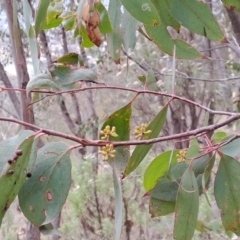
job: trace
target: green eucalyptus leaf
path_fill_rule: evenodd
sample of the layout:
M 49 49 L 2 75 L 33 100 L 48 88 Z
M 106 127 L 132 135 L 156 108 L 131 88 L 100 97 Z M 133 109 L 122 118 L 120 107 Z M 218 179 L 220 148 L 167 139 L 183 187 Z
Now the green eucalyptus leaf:
M 191 240 L 194 233 L 196 227 L 199 207 L 199 197 L 198 186 L 196 178 L 194 173 L 191 168 L 187 168 L 183 176 L 179 187 L 176 204 L 175 211 L 175 217 L 174 230 L 173 235 L 176 240 Z
M 237 139 L 233 141 L 219 149 L 219 151 L 226 155 L 233 157 L 235 157 L 239 155 L 240 153 L 240 147 L 239 149 L 240 143 L 240 139 Z M 223 138 L 223 142 L 228 140 L 230 137 L 230 136 L 224 139 Z
M 207 4 L 201 1 L 193 0 L 167 0 L 166 2 L 169 10 L 172 16 L 182 25 L 192 31 L 196 33 L 204 36 L 214 41 L 220 41 L 224 39 L 224 36 L 221 30 L 210 9 Z
M 94 71 L 90 69 L 84 68 L 71 69 L 70 67 L 63 65 L 52 65 L 50 69 L 49 70 L 51 73 L 52 77 L 63 90 L 69 85 L 74 87 L 74 84 L 79 82 L 80 81 L 93 81 L 97 79 L 97 75 Z M 72 56 L 74 57 L 72 59 L 70 54 L 70 57 L 69 55 L 64 59 L 68 58 L 68 61 L 74 61 L 76 60 L 76 56 Z
M 60 90 L 60 85 L 59 87 L 58 83 L 54 82 L 51 76 L 51 75 L 43 73 L 37 75 L 28 82 L 26 89 L 27 96 L 30 98 L 30 94 L 32 90 L 39 89 L 49 89 Z
M 122 41 L 121 31 L 121 27 L 120 27 L 122 16 L 121 9 L 121 4 L 120 0 L 111 0 L 109 4 L 109 9 L 108 9 L 110 21 L 113 28 L 113 31 L 108 35 L 107 39 L 108 45 L 108 49 L 111 56 L 115 63 L 118 64 L 120 63 L 120 57 Z
M 96 1 L 95 6 L 100 15 L 100 25 L 99 23 L 98 27 L 101 33 L 106 34 L 112 32 L 113 28 L 112 28 L 108 13 L 108 12 L 104 6 L 101 2 L 97 2 Z
M 197 157 L 199 153 L 200 149 L 198 142 L 196 139 L 192 139 L 190 142 L 190 146 L 188 150 L 187 151 L 186 155 L 186 159 L 189 159 Z
M 76 15 L 75 15 L 70 12 L 69 13 L 65 13 L 65 14 L 69 14 L 68 16 L 64 17 L 64 15 L 62 15 L 63 19 L 62 24 L 65 30 L 68 31 L 74 29 L 74 28 L 76 25 Z
M 68 53 L 54 61 L 54 62 L 58 63 L 67 64 L 79 64 L 79 59 L 81 58 L 80 55 L 74 52 L 70 53 Z
M 115 127 L 116 129 L 117 136 L 116 137 L 110 136 L 109 140 L 112 141 L 128 141 L 130 137 L 130 121 L 132 112 L 131 103 L 130 101 L 130 103 L 114 112 L 107 118 L 102 127 L 101 130 L 104 130 L 106 126 L 110 126 L 110 128 Z M 118 170 L 123 171 L 125 168 L 127 164 L 130 155 L 129 150 L 129 146 L 122 146 L 116 148 L 116 153 L 114 158 L 108 160 L 109 164 L 113 166 L 113 161 Z M 102 137 L 101 135 L 100 138 Z
M 0 168 L 1 166 L 0 175 L 0 190 L 1 194 L 0 203 L 0 225 L 5 214 L 11 204 L 14 200 L 18 193 L 22 187 L 26 178 L 26 168 L 27 168 L 31 152 L 32 145 L 34 140 L 34 132 L 30 131 L 20 131 L 19 134 L 0 143 L 0 150 L 1 154 L 0 159 Z
M 152 161 L 146 170 L 144 174 L 144 181 L 143 179 L 144 188 L 148 191 L 154 188 L 157 183 L 158 180 L 166 174 L 169 169 L 177 163 L 177 159 L 178 159 L 177 155 L 179 152 L 179 150 L 171 150 L 166 152 L 165 152 L 154 159 Z
M 43 24 L 45 24 L 46 20 L 48 7 L 51 1 L 49 0 L 40 0 L 38 6 L 35 19 L 35 32 L 37 37 L 39 33 L 40 33 L 43 28 Z
M 132 16 L 139 21 L 147 25 L 155 26 L 160 25 L 161 21 L 157 11 L 154 5 L 152 4 L 151 0 L 130 0 L 132 1 L 126 0 L 121 0 L 121 1 L 123 5 Z
M 228 8 L 233 9 L 238 12 L 240 12 L 240 4 L 239 0 L 222 0 L 222 1 L 226 6 Z
M 194 48 L 189 45 L 185 42 L 181 40 L 177 39 L 172 39 L 166 28 L 167 27 L 163 25 L 159 26 L 154 26 L 144 25 L 146 31 L 148 35 L 162 51 L 172 56 L 173 56 L 174 44 L 176 47 L 176 58 L 180 58 L 189 60 L 202 58 L 203 56 Z
M 62 207 L 66 200 L 71 183 L 71 163 L 68 150 L 69 146 L 64 143 L 58 142 L 52 142 L 47 144 L 38 151 L 37 159 L 35 167 L 32 173 L 32 177 L 27 180 L 19 193 L 19 203 L 22 211 L 27 219 L 35 225 L 38 226 L 49 223 L 58 216 L 59 212 L 61 211 Z
M 138 21 L 134 18 L 132 16 L 129 12 L 124 9 L 124 13 L 122 18 L 122 22 L 121 26 L 122 26 L 121 30 L 122 32 L 123 44 L 126 51 L 129 52 L 134 50 L 136 43 L 136 31 L 138 27 Z
M 175 202 L 176 200 L 179 184 L 177 181 L 171 182 L 168 178 L 164 177 L 160 179 L 154 188 L 150 191 L 151 197 L 164 201 L 166 201 Z
M 152 146 L 152 144 L 147 145 L 137 146 L 134 150 L 132 154 L 125 170 L 124 175 L 125 176 L 129 175 L 132 171 L 136 169 L 136 167 L 140 164 L 147 154 L 148 153 Z M 148 139 L 157 138 L 166 120 L 166 117 L 168 108 L 168 104 L 164 106 L 157 115 L 151 122 L 148 126 L 146 130 L 150 130 L 152 131 L 148 136 L 147 134 Z
M 81 24 L 79 27 L 79 33 L 82 38 L 82 42 L 81 46 L 86 48 L 90 48 L 94 46 L 94 44 L 89 38 L 87 34 L 87 32 L 85 26 Z
M 48 24 L 52 21 L 56 20 L 61 14 L 63 10 L 63 2 L 52 2 L 49 6 L 47 12 L 47 24 Z
M 207 154 L 203 156 L 194 160 L 193 159 L 192 168 L 197 178 L 197 175 L 202 174 L 204 173 L 205 169 L 211 158 L 211 154 Z M 201 152 L 200 154 L 202 154 Z
M 217 143 L 222 142 L 225 138 L 226 140 L 227 134 L 224 132 L 216 132 L 212 135 L 211 139 L 213 143 Z
M 174 212 L 175 210 L 175 202 L 166 201 L 160 200 L 152 197 L 150 198 L 149 207 L 149 213 L 150 213 L 152 218 L 154 217 L 165 216 Z
M 224 155 L 221 158 L 214 184 L 214 193 L 216 200 L 218 206 L 221 211 L 221 217 L 224 228 L 233 232 L 240 237 L 240 224 L 239 226 L 240 218 L 240 200 L 239 202 L 240 196 L 240 177 L 239 173 L 240 169 L 240 163 L 235 159 L 230 156 Z
M 151 0 L 151 1 L 154 5 L 156 8 L 161 19 L 161 24 L 164 25 L 166 26 L 164 27 L 170 26 L 176 30 L 178 32 L 179 32 L 181 25 L 174 19 L 169 11 L 166 1 L 168 0 L 160 0 L 162 1 L 156 0 Z

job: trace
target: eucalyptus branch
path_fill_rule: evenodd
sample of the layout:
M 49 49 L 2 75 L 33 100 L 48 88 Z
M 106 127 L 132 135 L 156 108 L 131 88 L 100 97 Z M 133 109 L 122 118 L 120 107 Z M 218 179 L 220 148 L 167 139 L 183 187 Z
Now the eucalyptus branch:
M 170 94 L 161 92 L 157 92 L 148 90 L 138 90 L 130 88 L 114 86 L 95 86 L 91 87 L 87 87 L 76 89 L 69 90 L 56 92 L 52 91 L 40 91 L 42 90 L 37 91 L 33 91 L 33 92 L 46 93 L 48 94 L 42 98 L 44 98 L 67 93 L 75 93 L 83 91 L 92 90 L 106 89 L 117 90 L 127 91 L 135 93 L 138 95 L 143 94 L 150 94 L 158 96 L 162 96 L 170 98 L 179 100 L 186 103 L 191 104 L 208 112 L 211 114 L 221 115 L 232 116 L 238 115 L 238 114 L 233 112 L 219 111 L 213 110 L 207 107 L 189 99 L 175 95 L 176 94 Z M 30 105 L 34 104 L 36 102 L 31 102 Z
M 232 122 L 240 119 L 240 114 L 236 114 L 217 124 L 214 124 L 196 129 L 189 131 L 177 134 L 170 135 L 168 136 L 164 136 L 147 140 L 132 140 L 128 141 L 114 142 L 98 140 L 90 140 L 66 134 L 48 129 L 45 129 L 32 124 L 15 119 L 10 118 L 0 117 L 0 121 L 14 122 L 15 123 L 22 125 L 31 129 L 39 131 L 48 135 L 56 136 L 76 142 L 82 145 L 83 147 L 88 146 L 94 146 L 99 147 L 106 146 L 106 144 L 111 144 L 115 147 L 122 146 L 126 146 L 147 145 L 165 141 L 175 140 L 180 138 L 184 138 L 192 136 L 197 136 L 200 134 L 210 132 L 222 127 Z M 229 142 L 225 142 L 221 147 L 240 137 L 240 134 L 239 134 L 228 140 Z
M 143 94 L 151 94 L 153 95 L 166 97 L 179 100 L 186 103 L 191 104 L 201 109 L 202 109 L 211 114 L 221 115 L 232 116 L 238 115 L 237 113 L 231 112 L 213 110 L 201 104 L 186 98 L 178 96 L 174 94 L 165 93 L 161 92 L 157 92 L 148 90 L 138 90 L 130 88 L 115 86 L 109 86 L 103 85 L 105 86 L 97 86 L 80 88 L 62 91 L 57 91 L 59 92 L 48 90 L 33 90 L 32 92 L 42 93 L 46 93 L 46 95 L 38 100 L 34 102 L 32 102 L 28 105 L 32 105 L 44 99 L 45 98 L 63 94 L 70 93 L 76 93 L 89 90 L 107 89 L 118 90 L 127 91 L 135 93 L 138 95 Z M 13 91 L 11 90 L 18 91 L 25 91 L 24 89 L 14 88 L 15 89 L 0 87 L 0 91 Z

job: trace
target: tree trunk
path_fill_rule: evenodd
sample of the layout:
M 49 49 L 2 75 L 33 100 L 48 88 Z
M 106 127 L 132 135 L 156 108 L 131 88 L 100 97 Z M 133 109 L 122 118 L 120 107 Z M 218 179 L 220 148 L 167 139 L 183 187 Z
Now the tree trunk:
M 22 38 L 18 21 L 17 14 L 17 9 L 16 2 L 11 0 L 3 0 L 4 6 L 6 11 L 9 29 L 10 39 L 11 41 L 13 58 L 16 70 L 18 82 L 20 88 L 25 89 L 29 80 L 29 75 L 27 70 L 27 66 L 22 42 Z M 28 109 L 28 100 L 25 92 L 21 92 L 20 96 L 21 100 L 21 119 L 28 123 L 34 123 L 34 117 L 32 109 Z M 29 240 L 40 240 L 40 234 L 39 229 L 28 221 L 27 225 L 27 229 L 26 233 L 27 233 L 26 239 Z
M 12 91 L 8 91 L 8 93 L 14 108 L 16 112 L 18 117 L 22 116 L 21 115 L 20 107 L 20 103 L 18 98 L 16 94 L 16 92 Z M 12 84 L 9 79 L 7 75 L 1 62 L 0 63 L 0 77 L 6 88 L 12 89 L 13 88 Z
M 236 12 L 235 12 L 233 8 L 229 9 L 226 6 L 225 8 L 226 10 L 232 25 L 235 36 L 238 43 L 240 46 L 240 14 Z

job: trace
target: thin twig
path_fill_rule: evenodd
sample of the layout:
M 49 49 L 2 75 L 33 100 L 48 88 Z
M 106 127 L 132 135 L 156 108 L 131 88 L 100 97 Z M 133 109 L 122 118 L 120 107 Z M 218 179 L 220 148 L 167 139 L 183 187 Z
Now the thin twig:
M 106 89 L 119 90 L 133 92 L 138 94 L 151 94 L 159 96 L 169 97 L 170 98 L 179 100 L 196 106 L 212 114 L 224 115 L 228 116 L 232 116 L 237 115 L 237 113 L 231 112 L 219 111 L 213 110 L 209 108 L 198 103 L 183 97 L 182 97 L 172 94 L 147 90 L 138 90 L 130 88 L 114 86 L 95 86 L 91 87 L 87 87 L 76 89 L 69 90 L 56 92 L 44 91 L 46 92 L 39 90 L 40 91 L 35 91 L 33 92 L 46 93 L 48 94 L 43 98 L 50 97 L 55 95 L 59 95 L 67 93 L 75 93 L 83 91 L 92 90 L 96 89 L 97 90 L 102 89 Z M 32 102 L 31 104 L 32 104 L 36 102 Z

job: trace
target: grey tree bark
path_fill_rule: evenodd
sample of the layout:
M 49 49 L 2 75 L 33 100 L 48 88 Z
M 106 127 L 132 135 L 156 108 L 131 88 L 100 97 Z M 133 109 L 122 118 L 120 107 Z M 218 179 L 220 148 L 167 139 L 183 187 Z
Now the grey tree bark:
M 29 80 L 29 76 L 22 42 L 22 38 L 21 34 L 18 20 L 17 15 L 17 10 L 15 5 L 16 3 L 12 0 L 3 0 L 4 5 L 7 17 L 9 29 L 10 39 L 12 46 L 12 50 L 13 58 L 16 70 L 18 82 L 20 88 L 25 89 Z M 21 106 L 21 119 L 26 122 L 30 123 L 34 123 L 34 115 L 32 109 L 28 109 L 28 100 L 25 92 L 20 92 Z M 40 234 L 39 229 L 28 221 L 27 225 L 26 238 L 28 240 L 40 240 Z
M 14 108 L 19 118 L 21 116 L 20 105 L 20 103 L 17 95 L 15 91 L 8 91 L 9 96 L 12 102 Z M 6 88 L 13 88 L 13 86 L 5 71 L 3 66 L 1 62 L 0 63 L 0 79 L 4 84 Z

